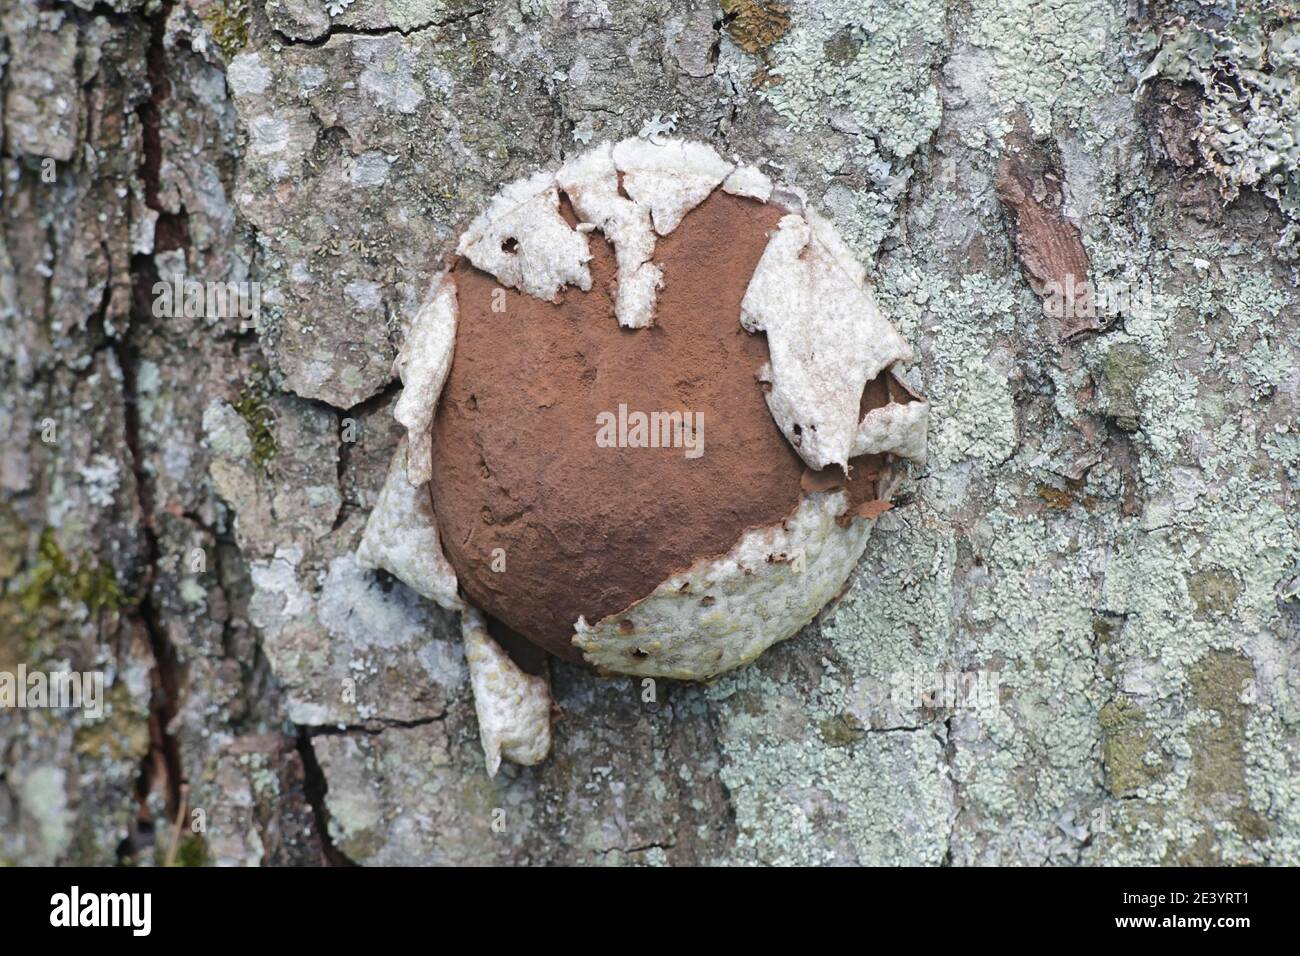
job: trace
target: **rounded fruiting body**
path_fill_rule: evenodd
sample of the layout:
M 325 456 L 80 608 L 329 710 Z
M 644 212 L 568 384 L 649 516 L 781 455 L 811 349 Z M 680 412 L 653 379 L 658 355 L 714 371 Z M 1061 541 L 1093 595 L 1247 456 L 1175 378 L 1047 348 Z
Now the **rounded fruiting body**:
M 864 270 L 829 223 L 807 208 L 800 192 L 775 185 L 757 169 L 727 162 L 702 143 L 628 140 L 592 149 L 562 166 L 508 184 L 461 234 L 455 257 L 413 320 L 397 366 L 405 385 L 394 414 L 408 430 L 358 552 L 363 564 L 387 569 L 444 607 L 481 609 L 552 653 L 608 672 L 704 679 L 747 662 L 807 624 L 842 588 L 901 475 L 899 461 L 923 459 L 928 406 L 893 374 L 911 350 L 877 310 Z M 491 753 L 532 754 L 537 748 L 501 728 L 486 745 Z M 519 678 L 512 694 L 539 694 L 535 683 Z M 478 681 L 475 693 L 488 693 L 502 681 Z M 476 647 L 491 639 L 475 625 Z

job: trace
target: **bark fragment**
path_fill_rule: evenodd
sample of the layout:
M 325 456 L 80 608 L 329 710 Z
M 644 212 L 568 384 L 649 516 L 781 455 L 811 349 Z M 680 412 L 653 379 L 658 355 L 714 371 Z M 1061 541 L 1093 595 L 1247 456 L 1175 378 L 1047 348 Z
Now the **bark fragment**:
M 997 195 L 1013 225 L 1016 254 L 1032 288 L 1043 299 L 1045 312 L 1057 321 L 1060 340 L 1065 340 L 1100 327 L 1093 311 L 1089 280 L 1089 259 L 1078 228 L 1064 213 L 1064 177 L 1058 160 L 1046 150 L 1030 142 L 1025 130 L 1019 129 L 1007 138 L 997 172 L 995 186 Z

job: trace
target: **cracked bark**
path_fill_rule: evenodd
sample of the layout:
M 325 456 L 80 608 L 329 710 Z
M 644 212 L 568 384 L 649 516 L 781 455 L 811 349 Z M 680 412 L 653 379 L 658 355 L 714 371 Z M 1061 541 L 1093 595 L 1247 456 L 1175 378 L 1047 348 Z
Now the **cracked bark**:
M 151 846 L 157 827 L 148 810 L 148 796 L 157 789 L 164 794 L 165 821 L 171 821 L 181 812 L 181 789 L 185 782 L 179 743 L 171 731 L 182 683 L 175 649 L 171 646 L 152 596 L 160 553 L 155 524 L 156 503 L 141 446 L 140 405 L 140 356 L 136 341 L 151 320 L 152 287 L 159 277 L 153 257 L 137 255 L 131 259 L 131 321 L 124 338 L 112 345 L 123 375 L 123 399 L 125 438 L 143 522 L 139 530 L 144 542 L 146 567 L 129 618 L 145 629 L 153 658 L 151 677 L 150 750 L 143 763 L 137 788 L 142 810 L 118 852 L 123 859 L 132 859 Z M 169 90 L 162 45 L 165 22 L 172 5 L 164 4 L 148 25 L 150 35 L 146 61 L 150 95 L 136 108 L 143 134 L 143 150 L 137 174 L 143 185 L 146 206 L 158 214 L 154 247 L 164 252 L 170 244 L 183 249 L 188 239 L 184 216 L 171 213 L 158 202 L 162 148 L 159 134 L 160 112 L 165 108 Z

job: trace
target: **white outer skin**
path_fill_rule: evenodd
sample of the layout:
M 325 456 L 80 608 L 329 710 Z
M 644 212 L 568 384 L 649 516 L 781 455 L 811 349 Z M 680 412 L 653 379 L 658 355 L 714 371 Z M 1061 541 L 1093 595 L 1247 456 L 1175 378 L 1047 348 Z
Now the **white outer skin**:
M 894 403 L 869 411 L 862 420 L 855 435 L 850 457 L 866 454 L 889 453 L 912 461 L 923 462 L 925 457 L 929 407 L 926 401 L 914 401 L 906 403 Z
M 458 317 L 456 287 L 450 276 L 445 273 L 434 280 L 430 292 L 408 328 L 404 345 L 394 364 L 404 386 L 394 409 L 394 418 L 407 429 L 409 448 L 407 472 L 411 485 L 420 485 L 430 481 L 432 473 L 432 424 L 438 400 L 451 365 Z
M 633 138 L 623 140 L 613 147 L 612 155 L 618 170 L 623 173 L 623 189 L 633 201 L 649 208 L 655 229 L 661 236 L 670 234 L 688 212 L 705 199 L 734 169 L 733 164 L 726 162 L 710 147 L 701 143 L 669 139 L 648 140 Z
M 738 166 L 723 182 L 721 188 L 729 194 L 756 199 L 766 204 L 772 196 L 773 184 L 769 178 L 754 166 Z
M 911 360 L 910 348 L 877 310 L 862 267 L 829 223 L 812 211 L 802 190 L 774 182 L 754 167 L 732 165 L 703 143 L 631 139 L 596 147 L 566 163 L 557 173 L 541 172 L 506 185 L 461 236 L 457 251 L 506 286 L 551 302 L 567 284 L 591 289 L 587 232 L 598 227 L 614 245 L 619 265 L 616 318 L 626 328 L 651 326 L 662 273 L 652 260 L 657 235 L 667 235 L 715 189 L 776 204 L 790 211 L 772 236 L 748 287 L 739 318 L 745 330 L 766 332 L 772 360 L 761 373 L 773 385 L 767 400 L 775 421 L 806 463 L 817 469 L 872 451 L 922 461 L 929 405 L 920 400 L 871 410 L 859 423 L 857 413 L 864 384 L 896 362 Z M 843 491 L 808 494 L 786 523 L 746 532 L 729 553 L 675 575 L 631 608 L 590 625 L 580 618 L 573 639 L 589 663 L 611 673 L 704 680 L 754 660 L 764 649 L 797 633 L 837 594 L 860 557 L 875 521 L 855 516 L 845 528 L 835 522 L 848 505 Z M 413 321 L 397 365 L 405 386 L 394 413 L 410 436 L 400 447 L 357 554 L 359 562 L 386 569 L 445 607 L 459 607 L 455 576 L 440 549 L 426 483 L 431 475 L 431 420 L 452 359 L 457 317 L 454 283 L 444 276 Z M 488 635 L 479 610 L 463 608 L 462 629 L 489 772 L 495 773 L 502 758 L 529 765 L 544 760 L 550 741 L 550 703 L 546 680 L 523 673 Z M 558 188 L 563 188 L 585 221 L 573 230 L 560 215 Z M 895 472 L 881 481 L 886 500 L 900 479 Z M 767 558 L 802 553 L 801 572 L 792 561 Z M 511 238 L 518 244 L 513 254 L 501 248 Z M 716 602 L 704 609 L 698 601 L 707 594 Z M 618 173 L 628 197 L 618 194 Z
M 615 311 L 620 325 L 626 328 L 643 328 L 652 326 L 657 293 L 662 284 L 662 271 L 651 260 L 657 239 L 647 208 L 620 195 L 617 169 L 612 156 L 612 146 L 606 143 L 579 156 L 565 164 L 556 175 L 556 182 L 569 198 L 577 214 L 600 230 L 615 247 L 618 271 Z
M 550 714 L 551 700 L 546 678 L 525 673 L 490 636 L 482 615 L 476 608 L 466 608 L 461 617 L 463 643 L 474 695 L 475 707 L 489 776 L 495 776 L 503 757 L 519 764 L 530 766 L 541 762 L 548 755 L 551 738 Z
M 458 594 L 458 581 L 454 570 L 442 552 L 428 482 L 412 486 L 407 476 L 407 438 L 402 438 L 392 461 L 383 487 L 367 522 L 361 542 L 356 552 L 356 561 L 361 567 L 384 570 L 392 574 L 416 592 L 449 610 L 461 610 L 466 606 Z
M 788 186 L 782 183 L 774 183 L 770 201 L 784 208 L 790 213 L 802 216 L 809 205 L 806 192 L 802 188 L 795 186 Z
M 630 675 L 702 680 L 751 662 L 767 648 L 796 634 L 840 591 L 863 551 L 875 521 L 855 517 L 848 528 L 839 527 L 835 519 L 849 506 L 844 491 L 808 494 L 785 524 L 747 531 L 726 556 L 703 562 L 664 581 L 655 591 L 623 612 L 604 618 L 591 627 L 580 616 L 573 641 L 587 662 L 605 671 Z M 706 607 L 700 602 L 708 596 L 714 603 Z
M 864 385 L 896 362 L 911 360 L 911 348 L 878 311 L 863 269 L 829 224 L 809 210 L 804 218 L 792 213 L 782 218 L 754 272 L 741 305 L 741 324 L 748 332 L 766 331 L 771 361 L 760 371 L 760 379 L 772 383 L 766 397 L 773 418 L 802 459 L 816 471 L 835 463 L 844 469 L 862 442 L 888 440 L 888 446 L 876 449 L 919 459 L 924 453 L 923 423 L 929 411 L 926 404 L 901 416 L 891 411 L 886 417 L 868 415 L 869 427 L 860 430 L 858 412 Z M 890 425 L 915 428 L 922 423 L 921 440 Z
M 565 285 L 574 284 L 585 291 L 591 288 L 591 276 L 587 264 L 591 257 L 586 237 L 570 227 L 559 212 L 559 199 L 554 173 L 543 171 L 506 185 L 492 200 L 487 209 L 475 218 L 460 238 L 457 251 L 468 258 L 476 267 L 492 274 L 504 285 L 544 300 L 553 301 Z M 506 251 L 503 247 L 511 239 L 518 245 L 513 251 Z

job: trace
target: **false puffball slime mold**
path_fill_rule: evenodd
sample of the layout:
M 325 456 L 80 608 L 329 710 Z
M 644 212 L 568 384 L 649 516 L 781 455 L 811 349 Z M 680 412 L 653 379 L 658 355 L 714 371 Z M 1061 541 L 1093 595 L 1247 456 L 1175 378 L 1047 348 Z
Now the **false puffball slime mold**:
M 775 183 L 755 167 L 728 162 L 706 144 L 668 139 L 632 139 L 596 147 L 552 169 L 505 185 L 460 235 L 456 252 L 411 321 L 396 367 L 404 388 L 393 412 L 405 431 L 358 549 L 359 563 L 390 572 L 418 593 L 459 614 L 488 769 L 495 774 L 501 759 L 536 764 L 549 752 L 551 707 L 545 669 L 506 649 L 521 638 L 555 655 L 612 674 L 702 680 L 749 663 L 767 648 L 796 634 L 839 594 L 910 463 L 924 460 L 929 406 L 895 373 L 914 358 L 909 346 L 878 310 L 865 271 L 828 220 L 809 208 L 801 191 Z

